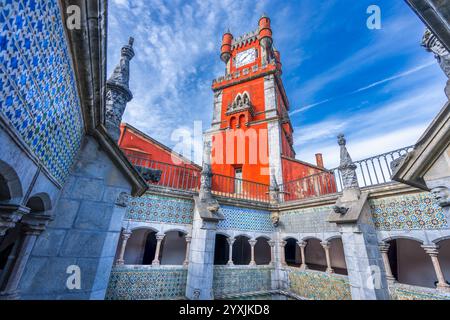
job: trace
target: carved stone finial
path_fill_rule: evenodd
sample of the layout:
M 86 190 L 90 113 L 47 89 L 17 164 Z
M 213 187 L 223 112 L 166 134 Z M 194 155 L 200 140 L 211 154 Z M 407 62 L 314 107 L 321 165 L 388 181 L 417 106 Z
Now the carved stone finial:
M 201 201 L 205 201 L 212 198 L 211 190 L 212 182 L 211 156 L 211 142 L 205 140 L 203 151 L 203 162 L 201 176 L 201 183 L 199 197 Z
M 272 167 L 271 174 L 269 190 L 269 194 L 270 202 L 272 204 L 278 204 L 280 201 L 280 188 L 276 179 L 275 172 L 275 171 Z
M 447 83 L 445 90 L 447 96 L 450 100 L 450 52 L 446 49 L 435 35 L 427 28 L 423 36 L 422 41 L 422 46 L 426 48 L 426 50 L 433 53 L 439 64 L 441 68 L 449 80 Z
M 340 163 L 339 170 L 341 173 L 343 185 L 344 189 L 359 189 L 356 172 L 356 165 L 354 164 L 346 147 L 346 142 L 345 138 L 343 134 L 339 134 L 337 138 L 338 138 L 338 143 L 340 146 Z
M 107 81 L 106 88 L 106 101 L 105 124 L 108 131 L 112 138 L 116 141 L 118 141 L 120 134 L 120 124 L 127 104 L 133 97 L 129 87 L 130 66 L 130 62 L 135 55 L 133 47 L 134 42 L 134 38 L 130 37 L 127 45 L 123 46 L 121 50 L 121 56 L 120 61 L 114 70 L 111 76 Z

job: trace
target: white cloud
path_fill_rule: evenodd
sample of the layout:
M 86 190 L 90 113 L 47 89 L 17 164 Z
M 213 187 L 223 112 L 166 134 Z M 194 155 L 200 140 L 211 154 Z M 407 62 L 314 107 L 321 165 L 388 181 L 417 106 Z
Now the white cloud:
M 347 138 L 349 151 L 354 161 L 414 144 L 437 113 L 444 104 L 446 99 L 442 89 L 442 84 L 438 82 L 424 87 L 420 91 L 408 92 L 403 96 L 396 98 L 388 103 L 380 105 L 374 105 L 374 111 L 362 110 L 352 115 L 344 114 L 337 114 L 330 118 L 303 127 L 295 128 L 295 146 L 299 151 L 297 158 L 314 163 L 314 153 L 323 153 L 326 167 L 336 167 L 339 162 L 339 150 L 336 137 L 339 133 L 344 133 Z

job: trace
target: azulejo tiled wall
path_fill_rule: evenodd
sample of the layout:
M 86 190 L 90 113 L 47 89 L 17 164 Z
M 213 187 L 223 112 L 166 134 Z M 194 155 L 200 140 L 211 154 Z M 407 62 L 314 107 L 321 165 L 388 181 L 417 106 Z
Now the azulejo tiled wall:
M 274 268 L 264 267 L 250 267 L 248 266 L 240 267 L 214 266 L 213 285 L 214 296 L 220 298 L 229 295 L 241 294 L 259 292 L 266 292 L 271 290 L 271 275 Z
M 328 217 L 332 211 L 332 206 L 322 206 L 320 207 L 300 209 L 285 211 L 281 212 L 279 225 L 281 232 L 304 233 L 329 232 L 338 231 L 336 225 L 327 222 Z
M 34 0 L 0 0 L 0 115 L 25 143 L 58 182 L 64 182 L 78 150 L 83 136 L 83 123 L 77 89 L 57 0 L 38 1 Z
M 130 219 L 138 221 L 159 222 L 179 224 L 192 224 L 194 205 L 193 200 L 188 200 L 156 195 L 147 193 L 140 197 L 132 198 L 129 203 L 126 215 L 126 219 Z
M 261 232 L 273 232 L 274 228 L 270 218 L 270 212 L 262 210 L 244 208 L 225 205 L 221 205 L 220 212 L 224 215 L 225 219 L 218 223 L 218 229 L 227 229 L 248 231 Z
M 110 277 L 109 284 L 106 296 L 106 300 L 162 300 L 181 299 L 185 297 L 187 274 L 187 269 L 181 267 L 176 269 L 173 268 L 169 269 L 161 267 L 157 268 L 153 267 L 138 267 L 134 268 L 126 267 L 114 267 Z
M 351 300 L 350 286 L 347 277 L 336 275 L 330 275 L 322 272 L 310 271 L 298 271 L 292 268 L 288 268 L 289 276 L 289 290 L 293 293 L 300 297 L 313 300 Z
M 441 208 L 437 203 L 434 197 L 429 193 L 420 193 L 416 194 L 376 199 L 369 200 L 373 221 L 376 228 L 382 230 L 404 230 L 427 229 L 437 229 L 448 228 L 448 222 Z
M 402 285 L 398 284 L 394 284 L 389 287 L 391 298 L 393 300 L 450 300 L 450 294 L 446 294 L 440 293 L 433 289 L 422 288 Z

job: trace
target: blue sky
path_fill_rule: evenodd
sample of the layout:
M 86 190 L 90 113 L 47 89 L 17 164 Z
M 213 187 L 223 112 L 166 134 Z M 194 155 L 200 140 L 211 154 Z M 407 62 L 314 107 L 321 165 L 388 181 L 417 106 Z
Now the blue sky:
M 274 44 L 281 53 L 284 85 L 291 104 L 291 114 L 297 158 L 314 163 L 314 153 L 323 152 L 326 167 L 335 167 L 338 163 L 338 147 L 335 136 L 342 131 L 347 136 L 349 151 L 355 160 L 414 144 L 446 101 L 443 89 L 446 79 L 431 53 L 426 52 L 420 45 L 425 27 L 404 1 L 329 0 L 265 1 L 242 0 L 238 1 L 124 0 L 111 0 L 109 8 L 108 61 L 108 76 L 118 61 L 121 46 L 126 43 L 129 36 L 135 37 L 136 56 L 132 62 L 130 86 L 135 98 L 129 104 L 123 119 L 171 148 L 177 145 L 176 135 L 193 133 L 195 121 L 202 121 L 204 130 L 208 129 L 212 118 L 213 96 L 210 88 L 212 79 L 223 74 L 224 66 L 219 57 L 222 32 L 229 27 L 235 37 L 255 29 L 261 13 L 266 12 L 272 20 Z M 374 4 L 381 8 L 381 30 L 369 30 L 366 25 L 368 6 Z

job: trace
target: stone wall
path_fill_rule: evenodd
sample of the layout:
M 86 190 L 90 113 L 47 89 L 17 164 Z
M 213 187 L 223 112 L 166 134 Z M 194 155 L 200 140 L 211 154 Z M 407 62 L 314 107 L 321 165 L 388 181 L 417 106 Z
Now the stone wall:
M 120 194 L 124 192 L 129 194 L 131 190 L 130 184 L 107 155 L 93 138 L 86 137 L 74 166 L 73 167 L 54 210 L 54 220 L 50 222 L 47 228 L 39 237 L 33 249 L 22 279 L 19 288 L 24 299 L 104 299 L 109 277 L 115 254 L 126 208 L 115 203 Z M 69 275 L 67 271 L 69 266 L 78 266 L 80 270 L 81 288 L 71 290 L 65 285 Z
M 351 300 L 351 295 L 349 282 L 347 276 L 335 275 L 330 275 L 322 272 L 314 271 L 303 271 L 293 268 L 287 268 L 286 270 L 288 274 L 288 290 L 300 298 L 315 300 Z
M 161 300 L 184 299 L 185 295 L 187 274 L 187 269 L 182 267 L 166 267 L 162 266 L 158 267 L 148 266 L 115 266 L 111 273 L 109 285 L 106 297 L 107 300 Z
M 0 99 L 0 117 L 14 132 L 43 166 L 45 171 L 61 185 L 69 174 L 69 170 L 80 147 L 84 131 L 79 98 L 64 31 L 63 24 L 57 0 L 37 1 L 24 5 L 17 1 L 8 1 L 0 6 L 0 15 L 3 19 L 0 35 L 0 69 L 3 75 L 0 81 L 1 94 Z
M 412 194 L 369 200 L 372 218 L 376 229 L 381 230 L 407 230 L 444 229 L 449 227 L 448 222 L 448 217 L 446 217 L 442 209 L 437 203 L 434 197 L 429 193 L 422 193 Z
M 274 269 L 272 267 L 260 266 L 255 267 L 245 266 L 236 266 L 232 267 L 224 266 L 214 266 L 213 287 L 215 299 L 231 295 L 272 291 L 272 273 Z

